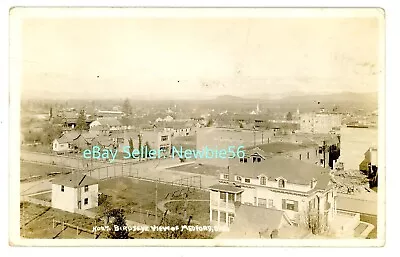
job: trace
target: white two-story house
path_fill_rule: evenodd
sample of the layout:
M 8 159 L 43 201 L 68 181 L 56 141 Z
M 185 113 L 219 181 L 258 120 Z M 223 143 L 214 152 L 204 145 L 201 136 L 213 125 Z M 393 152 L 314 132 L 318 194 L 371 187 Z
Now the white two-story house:
M 57 178 L 52 181 L 52 207 L 73 213 L 82 210 L 93 208 L 98 206 L 98 181 L 92 177 L 79 173 L 72 173 L 67 175 Z

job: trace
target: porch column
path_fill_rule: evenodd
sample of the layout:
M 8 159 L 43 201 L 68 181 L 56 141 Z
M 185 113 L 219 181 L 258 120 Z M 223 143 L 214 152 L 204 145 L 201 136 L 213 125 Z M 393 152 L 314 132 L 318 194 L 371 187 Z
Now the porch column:
M 228 192 L 225 192 L 226 197 L 225 195 L 226 202 L 225 203 L 225 208 L 228 208 Z

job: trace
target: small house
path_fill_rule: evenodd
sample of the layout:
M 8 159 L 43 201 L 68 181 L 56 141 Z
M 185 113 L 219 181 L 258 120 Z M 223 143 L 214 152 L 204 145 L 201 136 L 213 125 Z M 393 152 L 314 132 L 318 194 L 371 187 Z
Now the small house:
M 98 206 L 98 180 L 96 179 L 81 173 L 72 173 L 58 178 L 57 178 L 52 181 L 52 207 L 73 213 L 82 210 L 90 209 Z

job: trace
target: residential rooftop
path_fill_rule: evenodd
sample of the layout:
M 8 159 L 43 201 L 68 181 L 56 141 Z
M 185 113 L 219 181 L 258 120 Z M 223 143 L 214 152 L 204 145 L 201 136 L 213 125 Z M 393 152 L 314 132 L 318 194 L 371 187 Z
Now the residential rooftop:
M 269 157 L 262 161 L 253 163 L 252 162 L 244 163 L 236 162 L 229 165 L 229 173 L 250 178 L 256 178 L 264 174 L 268 179 L 272 181 L 280 177 L 286 179 L 289 183 L 305 185 L 309 185 L 311 180 L 316 178 L 317 182 L 316 189 L 325 189 L 331 178 L 329 172 L 329 170 L 318 165 L 291 158 L 280 156 L 276 156 L 272 157 Z
M 75 172 L 76 173 L 71 173 L 54 179 L 53 181 L 52 179 L 52 184 L 62 185 L 66 187 L 76 188 L 81 187 L 88 185 L 88 186 L 96 184 L 98 184 L 98 180 L 94 178 L 81 173 Z

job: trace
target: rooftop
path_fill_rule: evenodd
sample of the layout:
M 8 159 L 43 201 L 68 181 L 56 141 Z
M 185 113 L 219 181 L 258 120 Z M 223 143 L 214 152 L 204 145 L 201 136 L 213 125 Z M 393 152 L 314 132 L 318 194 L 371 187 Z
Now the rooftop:
M 222 191 L 232 193 L 236 193 L 243 192 L 244 190 L 238 187 L 229 185 L 219 184 L 217 184 L 210 187 L 208 188 L 211 190 Z
M 75 172 L 61 177 L 55 178 L 57 179 L 52 180 L 52 184 L 56 184 L 65 186 L 66 187 L 76 188 L 81 187 L 88 185 L 98 184 L 98 180 L 92 177 L 90 177 L 81 173 L 79 173 Z
M 268 177 L 269 180 L 274 180 L 279 177 L 283 177 L 290 183 L 308 185 L 313 178 L 317 180 L 317 184 L 318 188 L 322 189 L 326 187 L 331 178 L 328 170 L 322 167 L 296 159 L 279 156 L 271 157 L 263 161 L 254 163 L 250 162 L 246 163 L 241 163 L 237 162 L 230 165 L 228 170 L 233 174 L 251 178 L 255 178 L 262 174 Z
M 272 231 L 277 230 L 284 226 L 290 226 L 291 224 L 284 211 L 271 208 L 267 208 L 248 205 L 242 205 L 236 210 L 235 221 L 231 224 L 229 232 L 225 233 L 222 237 L 231 238 L 260 238 L 260 234 L 261 235 L 268 238 Z
M 249 147 L 245 148 L 246 151 L 253 152 L 259 150 L 260 150 L 266 154 L 268 153 L 272 154 L 276 154 L 303 149 L 309 147 L 306 145 L 302 144 L 298 144 L 286 142 L 273 142 L 273 143 L 257 145 L 256 147 Z

